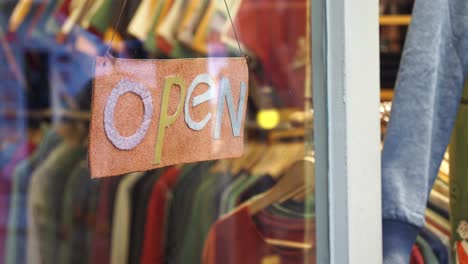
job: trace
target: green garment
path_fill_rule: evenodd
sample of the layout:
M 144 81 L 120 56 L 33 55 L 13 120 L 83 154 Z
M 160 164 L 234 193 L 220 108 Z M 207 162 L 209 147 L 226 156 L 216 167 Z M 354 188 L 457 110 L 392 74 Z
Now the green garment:
M 56 255 L 59 243 L 56 233 L 59 228 L 61 216 L 61 206 L 64 187 L 70 175 L 70 168 L 73 168 L 86 153 L 86 149 L 82 146 L 75 146 L 63 141 L 34 172 L 29 183 L 28 210 L 28 231 L 27 252 L 28 262 L 32 263 L 39 259 L 44 263 L 57 263 Z
M 166 194 L 165 208 L 165 212 L 163 216 L 164 218 L 164 222 L 163 220 L 164 226 L 163 230 L 164 234 L 163 237 L 162 246 L 165 252 L 167 250 L 166 243 L 168 241 L 167 237 L 172 232 L 169 232 L 169 227 L 175 228 L 174 227 L 174 225 L 170 226 L 171 214 L 171 208 L 174 198 L 175 194 L 174 193 L 174 187 L 167 190 L 169 191 Z M 183 166 L 180 171 L 178 178 L 178 183 L 180 183 L 180 179 L 185 176 L 189 175 L 191 171 L 195 169 L 198 165 L 200 163 L 191 163 Z
M 260 178 L 260 176 L 256 175 L 249 175 L 249 177 L 244 181 L 242 183 L 239 187 L 234 190 L 233 191 L 228 197 L 227 206 L 228 211 L 226 212 L 230 212 L 236 208 L 240 199 L 240 197 L 244 191 L 245 191 L 252 187 Z
M 87 185 L 90 189 L 90 194 L 88 198 L 83 201 L 86 203 L 87 208 L 86 221 L 87 225 L 85 226 L 86 234 L 84 242 L 84 249 L 86 252 L 86 256 L 89 260 L 92 251 L 91 247 L 93 238 L 97 231 L 96 228 L 96 224 L 97 210 L 99 201 L 101 184 L 102 184 L 102 179 L 91 179 L 89 170 L 83 176 L 87 181 Z M 80 254 L 76 250 L 73 255 L 74 262 Z M 82 263 L 82 257 L 80 262 L 77 263 Z
M 424 261 L 425 264 L 439 264 L 439 262 L 431 247 L 430 246 L 422 237 L 418 236 L 416 240 L 416 243 L 420 249 L 423 255 Z
M 81 263 L 83 259 L 87 259 L 88 254 L 89 254 L 86 241 L 87 233 L 89 230 L 89 216 L 93 209 L 93 200 L 98 194 L 99 180 L 91 180 L 87 160 L 83 160 L 73 169 L 65 187 L 62 206 L 62 215 L 60 228 L 63 236 L 59 244 L 58 263 Z
M 223 192 L 223 198 L 221 202 L 220 216 L 230 212 L 235 209 L 238 205 L 241 195 L 247 190 L 257 183 L 261 178 L 261 176 L 257 176 L 244 174 L 245 178 L 239 179 L 239 182 L 234 182 L 232 188 L 228 188 L 224 194 Z M 305 218 L 309 219 L 315 217 L 314 210 L 315 203 L 313 195 L 309 195 L 305 200 L 306 206 L 306 211 L 294 208 L 294 202 L 286 202 L 282 204 L 277 203 L 272 205 L 266 209 L 271 213 L 281 216 L 289 218 Z
M 78 166 L 71 170 L 71 175 L 66 184 L 63 198 L 62 209 L 63 214 L 60 227 L 63 233 L 63 238 L 59 246 L 59 254 L 58 252 L 59 263 L 71 263 L 71 256 L 73 248 L 72 241 L 72 228 L 78 223 L 74 223 L 75 215 L 73 209 L 74 197 L 74 193 L 78 188 L 81 191 L 85 191 L 79 188 L 80 184 L 83 164 L 83 160 Z
M 247 173 L 243 173 L 239 175 L 238 175 L 235 180 L 231 183 L 231 185 L 226 188 L 221 197 L 219 209 L 219 217 L 229 212 L 231 210 L 228 208 L 229 198 L 233 192 L 237 190 L 242 186 L 243 182 L 247 180 L 249 176 L 248 175 Z
M 173 45 L 170 55 L 169 53 L 169 57 L 174 58 L 191 58 L 196 56 L 195 52 L 192 50 L 183 45 L 181 42 L 177 41 L 174 46 Z
M 197 262 L 197 259 L 193 259 L 192 250 L 196 243 L 200 243 L 200 241 L 195 241 L 194 239 L 195 237 L 203 217 L 203 215 L 208 210 L 203 210 L 202 206 L 209 205 L 211 202 L 206 199 L 209 193 L 214 193 L 213 189 L 216 183 L 216 179 L 215 175 L 211 174 L 205 172 L 202 183 L 198 187 L 194 197 L 193 204 L 193 208 L 189 223 L 190 228 L 188 229 L 186 234 L 182 242 L 182 247 L 180 253 L 179 251 L 180 257 L 176 262 L 182 264 L 182 263 Z M 206 201 L 209 204 L 203 205 Z
M 156 42 L 156 37 L 155 30 L 157 26 L 157 23 L 162 11 L 164 4 L 165 1 L 159 1 L 155 10 L 154 16 L 152 18 L 152 26 L 151 26 L 146 39 L 144 42 L 144 46 L 147 51 L 154 54 L 158 52 L 158 50 Z
M 92 18 L 90 23 L 92 27 L 96 30 L 101 34 L 104 34 L 107 29 L 109 26 L 109 22 L 110 22 L 113 9 L 112 8 L 113 1 L 111 0 L 104 0 L 104 1 L 96 12 Z
M 468 238 L 468 203 L 465 201 L 468 201 L 468 168 L 467 164 L 468 158 L 468 104 L 461 104 L 454 128 L 449 148 L 450 166 L 450 181 L 449 185 L 450 189 L 450 217 L 452 238 L 451 236 L 452 254 L 455 257 L 456 242 Z M 463 98 L 468 98 L 468 82 L 466 82 L 463 94 Z M 461 235 L 465 236 L 462 239 Z
M 61 242 L 57 234 L 57 230 L 60 230 L 60 224 L 62 216 L 61 206 L 65 188 L 67 181 L 71 175 L 70 170 L 73 166 L 78 165 L 78 160 L 85 156 L 86 148 L 78 147 L 73 149 L 68 153 L 69 157 L 69 167 L 65 168 L 58 173 L 49 175 L 49 179 L 47 180 L 47 197 L 46 195 L 47 203 L 46 211 L 48 220 L 46 225 L 47 227 L 46 239 L 43 243 L 49 249 L 45 251 L 49 261 L 46 263 L 64 263 L 62 262 L 58 262 L 56 258 L 59 246 Z
M 175 263 L 201 263 L 201 253 L 203 245 L 200 241 L 204 241 L 211 225 L 214 222 L 213 217 L 215 211 L 216 201 L 214 200 L 216 193 L 216 189 L 219 183 L 221 174 L 212 174 L 204 172 L 203 181 L 198 187 L 193 200 L 193 208 L 189 223 L 190 228 L 188 229 L 182 242 L 181 252 L 179 252 L 179 256 Z
M 315 217 L 314 209 L 315 204 L 313 195 L 309 195 L 304 201 L 305 205 L 301 206 L 296 202 L 292 201 L 287 201 L 280 204 L 276 203 L 265 209 L 269 212 L 276 215 L 288 218 L 301 219 L 311 219 Z
M 164 244 L 165 246 L 165 263 L 181 263 L 176 260 L 180 259 L 180 254 L 184 239 L 189 231 L 193 227 L 189 224 L 194 207 L 194 201 L 198 188 L 205 180 L 206 173 L 215 162 L 214 161 L 197 163 L 191 170 L 184 170 L 178 178 L 176 184 L 173 189 L 170 206 L 168 209 L 168 218 Z

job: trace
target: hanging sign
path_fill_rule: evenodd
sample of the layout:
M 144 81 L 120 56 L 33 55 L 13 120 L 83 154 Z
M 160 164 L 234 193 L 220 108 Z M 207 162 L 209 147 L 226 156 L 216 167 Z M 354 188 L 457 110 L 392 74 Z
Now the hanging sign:
M 248 91 L 248 70 L 245 58 L 212 58 L 152 60 L 115 59 L 97 57 L 95 67 L 95 76 L 92 100 L 92 110 L 89 152 L 89 164 L 92 177 L 103 177 L 153 169 L 170 165 L 208 160 L 240 157 L 243 153 L 243 131 Z

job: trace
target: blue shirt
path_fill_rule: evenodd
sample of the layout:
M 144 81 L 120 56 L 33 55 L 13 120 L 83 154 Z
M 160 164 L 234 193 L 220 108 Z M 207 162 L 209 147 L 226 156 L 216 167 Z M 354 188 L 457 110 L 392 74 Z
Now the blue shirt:
M 429 192 L 437 175 L 441 161 L 448 145 L 459 106 L 468 64 L 468 0 L 416 0 L 413 10 L 412 22 L 409 28 L 398 76 L 390 121 L 385 139 L 382 157 L 382 195 L 384 263 L 408 263 L 412 245 L 420 228 L 424 222 L 424 214 Z

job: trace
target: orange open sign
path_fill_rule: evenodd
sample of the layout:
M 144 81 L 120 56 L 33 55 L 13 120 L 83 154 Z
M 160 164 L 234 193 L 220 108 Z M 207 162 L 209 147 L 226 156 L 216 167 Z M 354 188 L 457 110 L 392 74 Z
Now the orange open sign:
M 95 66 L 95 78 L 93 91 L 89 154 L 89 164 L 92 177 L 104 177 L 138 171 L 143 171 L 175 164 L 217 159 L 240 157 L 243 152 L 243 132 L 248 92 L 248 70 L 245 58 L 209 58 L 158 60 L 111 59 L 98 56 Z

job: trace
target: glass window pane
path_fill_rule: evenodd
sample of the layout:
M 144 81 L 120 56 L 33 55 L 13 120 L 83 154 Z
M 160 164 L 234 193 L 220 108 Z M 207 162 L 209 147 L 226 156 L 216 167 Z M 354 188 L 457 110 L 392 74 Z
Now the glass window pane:
M 317 231 L 315 206 L 327 195 L 316 196 L 316 189 L 326 190 L 323 181 L 315 182 L 314 119 L 312 85 L 312 4 L 310 0 L 110 0 L 86 1 L 53 0 L 49 1 L 1 1 L 0 6 L 0 168 L 0 262 L 9 263 L 222 263 L 317 263 L 317 233 L 327 234 L 328 230 Z M 248 80 L 244 107 L 242 103 L 242 84 L 233 82 L 239 78 L 228 65 L 236 57 L 247 58 Z M 98 105 L 99 98 L 111 98 L 115 94 L 111 114 Z M 114 173 L 92 175 L 90 168 L 103 168 Z M 97 129 L 98 139 L 90 137 L 90 128 Z M 91 147 L 102 150 L 97 160 Z M 178 81 L 166 87 L 167 77 Z M 208 58 L 202 62 L 184 58 Z M 322 42 L 320 33 L 317 38 L 317 44 Z M 117 144 L 116 140 L 133 144 Z M 99 66 L 96 61 L 109 62 Z

